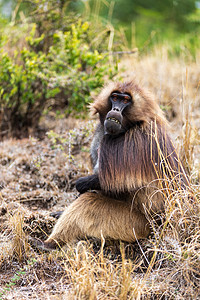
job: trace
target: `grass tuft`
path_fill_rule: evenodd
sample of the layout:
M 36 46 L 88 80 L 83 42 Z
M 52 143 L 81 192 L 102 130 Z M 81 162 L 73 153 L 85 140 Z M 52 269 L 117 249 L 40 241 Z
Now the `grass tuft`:
M 23 261 L 26 256 L 27 256 L 28 246 L 27 239 L 25 235 L 25 233 L 23 229 L 24 225 L 24 217 L 22 213 L 21 212 L 17 212 L 12 216 L 10 218 L 10 224 L 12 232 L 13 237 L 12 240 L 12 256 L 14 256 L 19 262 Z

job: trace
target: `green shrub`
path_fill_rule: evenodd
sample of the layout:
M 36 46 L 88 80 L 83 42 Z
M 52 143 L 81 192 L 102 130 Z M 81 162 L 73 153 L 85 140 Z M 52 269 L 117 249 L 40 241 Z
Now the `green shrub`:
M 95 51 L 90 50 L 89 44 L 85 37 L 89 28 L 89 24 L 85 22 L 79 21 L 75 24 L 72 24 L 68 31 L 57 30 L 52 34 L 51 43 L 48 48 L 42 49 L 42 45 L 46 38 L 43 32 L 40 36 L 34 23 L 31 29 L 27 27 L 26 39 L 23 43 L 23 48 L 10 54 L 6 52 L 5 41 L 1 47 L 0 56 L 0 130 L 1 137 L 7 135 L 12 135 L 18 137 L 29 135 L 29 128 L 37 128 L 41 116 L 50 99 L 57 97 L 61 102 L 64 98 L 67 104 L 66 113 L 77 112 L 85 113 L 87 105 L 91 101 L 90 94 L 103 84 L 105 76 L 112 77 L 114 73 L 112 68 L 108 66 L 108 57 Z M 1 40 L 6 40 L 2 34 Z
M 91 100 L 90 95 L 92 91 L 99 87 L 104 83 L 105 75 L 112 77 L 114 73 L 112 68 L 108 64 L 108 59 L 104 54 L 99 54 L 97 50 L 91 51 L 85 37 L 89 24 L 86 22 L 82 24 L 80 20 L 75 27 L 74 23 L 71 27 L 71 31 L 64 32 L 60 31 L 56 32 L 53 37 L 53 45 L 50 47 L 48 56 L 50 60 L 54 61 L 50 69 L 51 71 L 56 73 L 59 76 L 54 76 L 51 83 L 54 88 L 59 88 L 61 89 L 65 87 L 65 94 L 68 100 L 68 106 L 67 111 L 70 112 L 75 111 L 82 112 L 86 111 L 86 106 Z

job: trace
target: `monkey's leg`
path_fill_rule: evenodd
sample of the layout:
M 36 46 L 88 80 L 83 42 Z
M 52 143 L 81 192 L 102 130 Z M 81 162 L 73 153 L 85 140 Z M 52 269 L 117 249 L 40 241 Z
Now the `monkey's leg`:
M 62 244 L 73 241 L 79 238 L 83 238 L 87 236 L 99 238 L 103 235 L 106 238 L 118 239 L 130 242 L 134 241 L 137 236 L 138 239 L 147 237 L 150 231 L 148 222 L 145 216 L 136 211 L 131 208 L 131 203 L 124 201 L 119 201 L 107 197 L 99 193 L 86 192 L 88 193 L 83 194 L 72 203 L 64 212 L 58 220 L 49 238 L 44 243 L 45 248 L 51 248 L 56 247 L 57 243 Z

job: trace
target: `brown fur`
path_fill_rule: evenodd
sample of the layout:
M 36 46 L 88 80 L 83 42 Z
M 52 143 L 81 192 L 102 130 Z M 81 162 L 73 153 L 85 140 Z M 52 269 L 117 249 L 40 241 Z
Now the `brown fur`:
M 144 215 L 141 215 L 131 209 L 131 203 L 129 202 L 115 200 L 103 195 L 101 192 L 96 193 L 88 192 L 83 194 L 68 207 L 58 221 L 51 235 L 47 241 L 46 246 L 54 240 L 61 244 L 73 241 L 78 238 L 82 238 L 88 236 L 92 236 L 100 239 L 101 237 L 125 240 L 130 242 L 135 240 L 133 230 L 134 228 L 137 238 L 141 238 L 148 235 L 150 231 L 148 223 Z
M 68 207 L 58 221 L 52 233 L 45 243 L 45 245 L 51 247 L 55 241 L 60 243 L 64 243 L 88 236 L 100 238 L 102 234 L 106 238 L 120 239 L 130 242 L 136 239 L 147 237 L 150 231 L 150 228 L 147 220 L 150 215 L 157 214 L 164 211 L 164 198 L 160 189 L 171 184 L 187 184 L 187 180 L 185 176 L 174 147 L 167 133 L 167 123 L 160 108 L 151 95 L 143 90 L 132 81 L 124 83 L 112 83 L 102 90 L 100 94 L 91 106 L 92 112 L 99 114 L 101 124 L 103 126 L 105 118 L 111 107 L 108 100 L 110 95 L 114 90 L 123 93 L 129 93 L 132 97 L 133 103 L 124 114 L 124 120 L 129 124 L 129 128 L 126 132 L 118 137 L 113 139 L 108 136 L 104 136 L 100 142 L 98 153 L 99 157 L 99 168 L 98 172 L 100 184 L 102 190 L 96 193 L 92 192 L 88 192 L 83 194 Z
M 161 185 L 158 179 L 164 179 L 170 178 L 172 180 L 176 178 L 176 182 L 179 178 L 180 172 L 179 165 L 180 163 L 176 152 L 171 141 L 164 128 L 155 124 L 154 121 L 151 128 L 144 130 L 137 126 L 131 129 L 117 139 L 111 139 L 106 136 L 103 138 L 100 149 L 99 172 L 100 183 L 102 188 L 105 192 L 121 193 L 122 192 L 130 192 L 147 185 L 151 182 L 157 180 L 157 184 Z

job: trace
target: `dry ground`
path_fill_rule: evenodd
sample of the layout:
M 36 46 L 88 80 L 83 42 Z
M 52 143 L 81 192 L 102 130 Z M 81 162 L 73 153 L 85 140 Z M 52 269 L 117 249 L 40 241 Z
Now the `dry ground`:
M 200 95 L 199 90 L 200 76 L 199 61 L 185 63 L 183 59 L 170 61 L 163 49 L 158 52 L 141 59 L 134 57 L 124 58 L 119 67 L 119 75 L 124 78 L 134 77 L 154 93 L 172 125 L 172 135 L 189 172 L 192 183 L 190 193 L 183 194 L 178 190 L 173 192 L 166 200 L 166 208 L 167 216 L 165 224 L 158 228 L 152 223 L 154 233 L 149 239 L 130 245 L 119 243 L 92 240 L 79 242 L 59 250 L 48 252 L 41 252 L 33 248 L 28 241 L 27 236 L 37 237 L 43 239 L 50 233 L 55 222 L 54 218 L 50 216 L 51 212 L 63 210 L 77 195 L 74 185 L 77 178 L 91 172 L 89 153 L 89 146 L 96 121 L 81 121 L 70 118 L 66 120 L 56 119 L 51 114 L 42 121 L 49 132 L 42 141 L 34 137 L 21 140 L 6 140 L 0 144 L 0 164 L 1 168 L 0 179 L 0 299 L 186 299 L 200 299 L 200 189 L 199 185 L 200 165 Z

